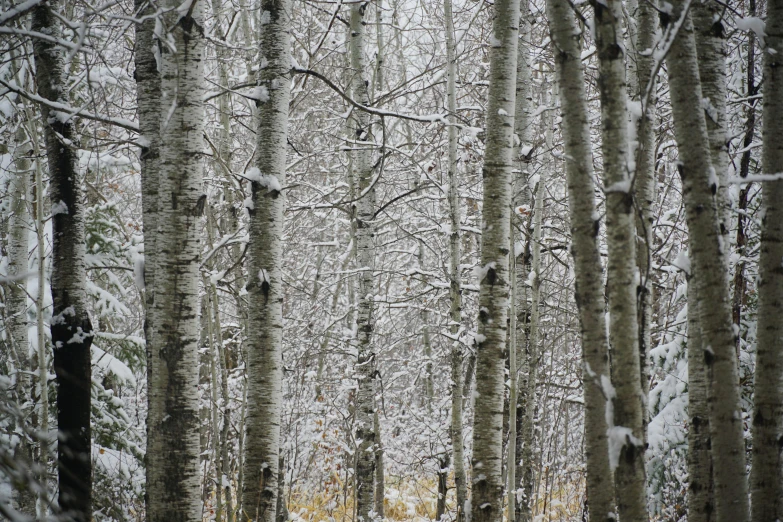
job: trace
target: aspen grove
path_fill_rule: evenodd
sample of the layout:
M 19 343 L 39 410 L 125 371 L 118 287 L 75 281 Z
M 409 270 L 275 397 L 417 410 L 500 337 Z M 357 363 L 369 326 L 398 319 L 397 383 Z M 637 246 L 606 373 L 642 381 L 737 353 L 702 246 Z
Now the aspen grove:
M 78 522 L 553 522 L 774 522 L 783 520 L 783 0 L 0 0 L 0 520 Z

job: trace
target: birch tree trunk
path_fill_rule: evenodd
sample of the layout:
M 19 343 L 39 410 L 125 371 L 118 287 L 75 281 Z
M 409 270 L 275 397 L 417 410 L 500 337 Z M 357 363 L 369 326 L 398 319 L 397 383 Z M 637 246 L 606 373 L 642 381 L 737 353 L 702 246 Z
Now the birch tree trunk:
M 540 246 L 535 240 L 537 209 L 530 208 L 533 203 L 533 193 L 537 189 L 530 173 L 531 161 L 534 150 L 533 134 L 534 122 L 531 117 L 533 98 L 531 61 L 532 28 L 534 21 L 527 0 L 521 0 L 519 26 L 520 36 L 517 63 L 517 74 L 515 128 L 519 140 L 518 165 L 519 172 L 516 182 L 514 209 L 516 214 L 521 216 L 527 213 L 528 217 L 525 221 L 517 220 L 527 238 L 519 249 L 514 244 L 516 292 L 516 347 L 521 379 L 517 404 L 516 474 L 517 492 L 516 522 L 528 522 L 532 519 L 533 473 L 533 456 L 536 371 L 537 363 L 537 341 L 535 334 L 537 276 L 539 268 L 536 252 L 540 252 Z M 530 274 L 535 274 L 533 287 L 529 285 Z
M 44 194 L 43 174 L 41 162 L 37 161 L 35 165 L 35 219 L 37 259 L 37 296 L 35 304 L 36 308 L 36 330 L 39 397 L 49 397 L 48 377 L 49 371 L 47 356 L 48 347 L 46 342 L 44 321 L 46 274 L 44 207 Z M 38 460 L 41 465 L 38 482 L 46 485 L 48 481 L 49 447 L 49 437 L 41 437 L 38 444 Z M 38 427 L 42 433 L 49 433 L 49 400 L 39 400 L 40 408 L 38 414 Z M 36 516 L 43 519 L 47 516 L 50 504 L 49 495 L 45 488 L 39 491 L 36 506 Z M 28 133 L 33 145 L 33 153 L 38 157 L 42 157 L 38 139 L 28 125 Z M 28 110 L 28 121 L 30 123 L 32 111 Z
M 460 263 L 460 226 L 461 222 L 459 200 L 459 177 L 457 169 L 457 128 L 451 124 L 448 128 L 448 191 L 449 223 L 449 253 L 450 307 L 449 311 L 451 343 L 451 404 L 450 435 L 457 507 L 456 522 L 464 522 L 467 497 L 467 488 L 465 466 L 463 426 L 463 353 L 460 333 L 462 322 L 462 297 Z M 456 118 L 456 83 L 457 65 L 455 33 L 451 0 L 444 0 L 445 31 L 447 55 L 447 107 L 450 123 Z
M 147 455 L 147 519 L 153 522 L 201 520 L 199 457 L 198 363 L 199 313 L 198 281 L 199 261 L 198 218 L 202 215 L 206 197 L 202 193 L 203 74 L 204 42 L 201 0 L 181 6 L 177 0 L 169 0 L 165 6 L 172 9 L 162 16 L 165 34 L 160 47 L 161 94 L 160 99 L 160 153 L 158 189 L 156 256 L 154 267 L 155 294 L 151 332 L 153 343 L 150 366 L 148 431 L 151 435 Z
M 764 182 L 762 197 L 762 216 L 761 247 L 759 260 L 757 345 L 753 425 L 753 464 L 751 471 L 752 521 L 783 520 L 783 383 L 783 276 L 783 179 Z M 767 3 L 766 36 L 766 49 L 764 55 L 763 128 L 763 144 L 762 163 L 763 173 L 783 176 L 783 46 L 783 4 L 777 0 Z
M 152 428 L 159 424 L 164 407 L 161 383 L 154 381 L 162 374 L 154 369 L 154 363 L 159 357 L 159 349 L 153 337 L 156 252 L 158 202 L 160 149 L 160 78 L 154 50 L 161 51 L 154 34 L 155 18 L 150 18 L 135 26 L 134 61 L 140 138 L 136 139 L 140 147 L 142 198 L 142 219 L 144 239 L 143 291 L 144 305 L 144 331 L 146 343 L 147 375 L 147 454 L 161 455 L 161 449 L 157 442 L 158 431 Z M 135 9 L 138 17 L 149 15 L 155 10 L 146 0 L 135 0 Z M 157 466 L 146 466 L 147 484 L 157 484 L 162 478 L 153 476 L 161 469 Z M 149 502 L 152 496 L 148 495 L 144 499 L 147 513 L 151 513 Z
M 721 235 L 727 242 L 730 225 L 730 208 L 728 194 L 728 143 L 726 123 L 726 108 L 727 92 L 725 28 L 722 22 L 725 7 L 713 0 L 703 2 L 699 1 L 692 4 L 692 13 L 704 112 L 709 141 L 711 161 L 719 182 L 716 194 Z M 728 271 L 728 253 L 724 252 L 724 263 Z
M 620 519 L 627 522 L 647 520 L 644 450 L 644 423 L 638 329 L 636 265 L 636 235 L 628 151 L 627 106 L 625 75 L 625 55 L 622 44 L 622 6 L 619 0 L 591 1 L 595 15 L 595 31 L 599 68 L 599 85 L 602 119 L 601 129 L 608 254 L 607 277 L 609 320 L 609 340 L 613 356 L 612 379 L 616 392 L 613 402 L 613 418 L 607 413 L 610 465 L 614 472 L 617 506 Z
M 257 75 L 255 124 L 257 137 L 255 167 L 247 173 L 251 180 L 252 206 L 249 210 L 248 281 L 248 338 L 247 342 L 248 370 L 245 456 L 241 521 L 274 522 L 277 506 L 282 395 L 282 338 L 283 320 L 282 241 L 285 197 L 281 190 L 285 186 L 291 58 L 290 51 L 290 27 L 291 5 L 290 0 L 262 0 L 259 41 L 259 57 L 261 61 Z
M 584 370 L 586 487 L 589 498 L 589 521 L 614 520 L 614 503 L 611 472 L 607 449 L 607 429 L 606 416 L 607 400 L 611 398 L 608 358 L 608 341 L 606 332 L 601 261 L 598 242 L 600 219 L 596 211 L 593 173 L 584 85 L 584 75 L 580 57 L 579 32 L 569 3 L 565 0 L 548 0 L 547 15 L 555 48 L 556 69 L 562 109 L 569 207 L 575 277 L 575 299 L 579 310 Z
M 690 421 L 688 433 L 688 521 L 693 522 L 708 522 L 713 520 L 714 503 L 712 483 L 712 470 L 710 425 L 708 399 L 708 381 L 704 359 L 704 349 L 698 311 L 699 303 L 694 278 L 690 273 L 687 292 L 688 315 L 688 406 Z
M 490 75 L 486 121 L 486 147 L 483 170 L 483 207 L 481 246 L 478 332 L 477 336 L 476 389 L 473 443 L 473 477 L 470 519 L 474 522 L 487 522 L 500 520 L 503 514 L 502 493 L 503 488 L 502 465 L 505 357 L 507 348 L 509 290 L 511 274 L 509 270 L 511 201 L 514 140 L 514 125 L 518 36 L 519 0 L 499 0 L 495 3 L 492 33 L 490 39 Z
M 377 517 L 382 520 L 384 516 L 384 508 L 385 488 L 383 450 L 378 413 L 376 408 L 374 415 L 373 423 L 377 441 L 377 447 L 375 451 L 375 480 L 374 503 L 374 510 Z
M 656 103 L 655 84 L 652 74 L 655 63 L 652 54 L 648 50 L 654 48 L 657 25 L 656 1 L 650 0 L 638 1 L 632 0 L 628 7 L 631 14 L 628 25 L 631 54 L 628 58 L 628 89 L 633 105 L 631 121 L 635 123 L 635 139 L 629 143 L 632 162 L 631 174 L 636 208 L 636 263 L 640 278 L 637 302 L 639 348 L 644 427 L 643 432 L 646 442 L 648 415 L 649 372 L 647 368 L 647 357 L 651 347 L 652 309 L 653 290 L 652 283 L 651 260 L 653 245 L 654 206 L 656 201 L 655 158 L 655 132 L 654 128 Z
M 358 179 L 358 193 L 354 211 L 357 264 L 360 271 L 357 301 L 357 342 L 358 356 L 355 371 L 358 387 L 356 398 L 356 428 L 357 452 L 355 478 L 356 482 L 356 513 L 359 521 L 367 522 L 373 518 L 374 507 L 373 502 L 375 464 L 376 436 L 373 420 L 374 414 L 375 376 L 375 353 L 372 344 L 372 336 L 374 325 L 374 284 L 373 275 L 375 263 L 374 226 L 373 220 L 376 205 L 373 178 L 370 118 L 364 111 L 355 111 L 352 117 L 354 145 L 353 166 Z M 369 105 L 368 82 L 365 78 L 367 72 L 364 54 L 364 17 L 368 3 L 356 3 L 350 6 L 350 67 L 352 71 L 351 86 L 354 99 L 365 105 Z
M 726 276 L 720 226 L 720 213 L 714 200 L 720 183 L 711 162 L 709 137 L 703 112 L 693 108 L 702 106 L 702 101 L 695 41 L 690 16 L 684 12 L 686 2 L 679 0 L 674 3 L 673 21 L 679 26 L 667 59 L 675 135 L 679 150 L 680 162 L 678 166 L 682 180 L 691 249 L 691 263 L 693 268 L 704 347 L 704 356 L 709 378 L 709 411 L 713 454 L 720 457 L 713 460 L 717 521 L 722 522 L 743 522 L 748 520 L 749 514 L 743 432 L 740 409 L 736 359 Z
M 6 344 L 8 351 L 4 355 L 13 359 L 16 399 L 24 415 L 30 414 L 29 409 L 23 405 L 33 405 L 32 354 L 28 336 L 27 297 L 25 289 L 29 264 L 29 233 L 32 228 L 29 208 L 31 192 L 29 183 L 33 169 L 29 157 L 33 150 L 23 122 L 23 108 L 20 102 L 18 112 L 17 129 L 14 135 L 14 161 L 8 188 L 8 196 L 10 200 L 10 214 L 7 237 L 7 274 L 11 280 L 5 286 L 5 306 L 4 315 L 6 331 Z M 21 488 L 14 488 L 13 501 L 19 512 L 25 515 L 34 516 L 36 497 L 34 491 L 25 484 Z M 19 462 L 33 463 L 33 442 L 23 429 L 17 432 L 21 434 L 21 440 L 17 449 Z
M 58 458 L 59 508 L 62 514 L 78 522 L 91 521 L 92 480 L 90 412 L 91 398 L 91 362 L 90 353 L 93 331 L 87 308 L 84 230 L 84 221 L 77 153 L 76 133 L 72 120 L 41 105 L 50 180 L 50 197 L 52 204 L 52 235 L 53 239 L 51 288 L 53 301 L 51 336 L 54 353 L 54 368 L 57 380 Z M 33 48 L 39 94 L 48 100 L 64 102 L 61 97 L 67 91 L 62 52 L 55 43 L 35 38 Z M 52 2 L 37 5 L 33 10 L 31 30 L 59 37 L 60 29 L 55 12 L 60 4 Z

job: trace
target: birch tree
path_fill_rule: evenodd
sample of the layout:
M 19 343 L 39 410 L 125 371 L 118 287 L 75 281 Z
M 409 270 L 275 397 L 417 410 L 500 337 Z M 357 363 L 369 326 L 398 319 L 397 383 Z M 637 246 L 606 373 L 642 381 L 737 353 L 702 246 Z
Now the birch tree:
M 369 115 L 364 111 L 354 111 L 351 122 L 352 126 L 353 151 L 352 164 L 357 177 L 357 192 L 354 210 L 356 257 L 359 270 L 356 320 L 357 330 L 357 360 L 355 371 L 358 387 L 356 395 L 356 511 L 359 521 L 367 522 L 373 518 L 373 509 L 376 437 L 374 426 L 374 408 L 376 356 L 372 343 L 372 336 L 374 325 L 374 303 L 375 231 L 373 222 L 376 204 L 372 159 L 372 135 Z M 351 91 L 356 101 L 366 106 L 370 106 L 366 62 L 364 54 L 364 18 L 368 3 L 356 3 L 350 5 L 350 39 L 349 44 L 351 79 Z
M 160 392 L 162 384 L 155 381 L 162 374 L 154 368 L 154 363 L 159 357 L 159 349 L 153 338 L 154 310 L 156 243 L 158 232 L 157 210 L 158 206 L 160 147 L 159 135 L 161 123 L 160 78 L 155 54 L 160 52 L 160 48 L 153 34 L 156 21 L 151 17 L 143 20 L 135 25 L 135 37 L 134 58 L 137 102 L 140 138 L 136 139 L 140 147 L 142 198 L 142 219 L 144 239 L 144 267 L 143 271 L 144 293 L 144 331 L 146 343 L 147 375 L 147 454 L 160 455 L 161 448 L 156 443 L 157 430 L 151 428 L 161 421 L 155 417 L 164 411 L 163 396 Z M 153 6 L 144 0 L 136 0 L 134 6 L 138 17 L 150 16 L 154 12 Z M 147 467 L 147 482 L 152 485 L 163 479 L 153 476 L 162 469 L 155 465 Z M 153 496 L 147 496 L 147 512 L 151 513 L 149 501 Z
M 761 246 L 759 258 L 757 346 L 753 422 L 752 427 L 753 437 L 751 479 L 752 518 L 754 522 L 783 519 L 783 467 L 781 449 L 783 438 L 783 327 L 781 321 L 783 302 L 783 178 L 783 57 L 783 4 L 777 0 L 767 3 L 767 13 L 764 61 L 763 112 L 763 138 L 762 171 L 774 178 L 764 182 L 762 197 L 762 214 Z
M 452 449 L 457 508 L 457 522 L 464 522 L 467 497 L 467 481 L 464 463 L 463 406 L 463 355 L 462 344 L 459 338 L 462 326 L 462 286 L 460 268 L 461 250 L 460 246 L 461 236 L 460 232 L 461 218 L 459 195 L 459 178 L 457 160 L 457 128 L 452 124 L 448 129 L 448 201 L 449 223 L 449 329 L 451 345 L 450 359 L 451 373 L 451 403 L 450 436 Z M 452 0 L 444 0 L 445 31 L 447 55 L 447 108 L 450 120 L 456 119 L 456 87 L 457 63 Z
M 477 337 L 476 390 L 473 444 L 473 477 L 470 519 L 474 522 L 496 521 L 502 517 L 502 437 L 504 398 L 504 375 L 507 344 L 509 290 L 511 274 L 509 270 L 511 201 L 514 140 L 514 125 L 518 36 L 519 0 L 500 0 L 495 3 L 493 25 L 490 40 L 490 74 L 486 122 L 486 147 L 483 169 L 483 192 L 478 331 Z
M 584 85 L 584 73 L 581 63 L 580 36 L 570 5 L 565 0 L 548 0 L 547 12 L 554 49 L 563 123 L 562 128 L 566 161 L 566 170 L 575 278 L 575 298 L 579 312 L 582 343 L 585 415 L 585 442 L 586 480 L 591 521 L 614 519 L 614 497 L 612 493 L 612 477 L 608 452 L 606 411 L 607 401 L 612 399 L 608 360 L 608 350 L 598 238 L 600 219 L 596 212 L 592 163 Z
M 727 241 L 729 230 L 728 169 L 729 165 L 726 116 L 727 85 L 726 66 L 726 29 L 723 22 L 724 7 L 715 1 L 693 3 L 693 21 L 704 112 L 710 147 L 710 157 L 719 183 L 716 194 L 720 223 L 720 233 Z M 728 252 L 723 262 L 728 268 Z
M 627 107 L 624 50 L 620 40 L 622 33 L 622 4 L 616 0 L 603 2 L 592 2 L 595 15 L 595 34 L 599 65 L 598 69 L 601 106 L 601 140 L 602 146 L 608 256 L 607 273 L 607 298 L 609 313 L 609 340 L 613 356 L 612 379 L 616 392 L 612 398 L 613 415 L 607 414 L 610 464 L 614 471 L 618 514 L 622 521 L 641 521 L 647 519 L 644 450 L 644 436 L 637 308 L 636 233 L 631 184 L 626 116 Z
M 259 30 L 259 69 L 256 77 L 255 98 L 256 152 L 254 166 L 247 174 L 251 182 L 251 201 L 247 203 L 250 216 L 248 255 L 249 293 L 247 350 L 248 368 L 245 456 L 241 519 L 257 522 L 275 522 L 279 482 L 280 425 L 282 400 L 282 345 L 283 317 L 282 240 L 285 197 L 282 193 L 286 178 L 286 161 L 291 58 L 290 51 L 290 31 L 291 3 L 287 0 L 262 0 Z
M 656 83 L 652 73 L 656 62 L 649 50 L 653 49 L 656 37 L 657 21 L 656 3 L 652 0 L 639 2 L 632 0 L 628 6 L 628 38 L 632 52 L 627 56 L 628 68 L 628 90 L 632 105 L 631 123 L 635 125 L 635 135 L 629 143 L 629 162 L 636 214 L 636 247 L 637 263 L 640 279 L 637 312 L 643 412 L 645 423 L 644 434 L 646 438 L 647 406 L 647 391 L 649 387 L 649 373 L 647 369 L 647 358 L 651 345 L 653 298 L 651 259 L 653 252 L 653 242 L 654 208 L 656 201 L 655 159 L 655 131 Z
M 164 5 L 169 9 L 162 17 L 160 52 L 160 159 L 158 175 L 157 237 L 154 243 L 156 259 L 154 266 L 155 295 L 152 330 L 153 348 L 150 352 L 149 412 L 148 427 L 152 444 L 147 453 L 147 518 L 152 522 L 201 520 L 199 461 L 198 352 L 199 324 L 198 274 L 200 249 L 197 226 L 207 197 L 202 194 L 203 104 L 203 62 L 204 56 L 203 1 L 184 4 L 171 0 Z
M 91 404 L 91 350 L 93 330 L 87 309 L 83 204 L 81 200 L 81 181 L 77 152 L 77 135 L 72 118 L 41 103 L 50 183 L 50 199 L 52 203 L 52 236 L 51 287 L 53 302 L 51 326 L 51 339 L 54 350 L 54 368 L 57 379 L 57 405 L 58 439 L 57 461 L 59 494 L 58 501 L 61 513 L 79 522 L 88 522 L 92 516 L 92 481 L 90 408 Z M 33 49 L 39 94 L 48 101 L 65 102 L 66 82 L 62 51 L 54 41 L 35 38 Z M 58 38 L 61 31 L 56 10 L 60 8 L 59 2 L 39 3 L 32 11 L 31 30 Z
M 8 188 L 8 196 L 10 200 L 10 218 L 8 223 L 7 244 L 8 259 L 7 270 L 10 280 L 5 287 L 5 296 L 4 325 L 6 329 L 6 338 L 3 344 L 7 357 L 13 361 L 12 366 L 16 368 L 13 374 L 16 383 L 16 400 L 19 405 L 25 405 L 33 395 L 32 365 L 31 348 L 28 337 L 27 296 L 24 288 L 29 265 L 29 232 L 32 227 L 29 205 L 31 198 L 30 183 L 33 167 L 29 158 L 32 152 L 31 140 L 27 135 L 22 103 L 19 103 L 17 129 L 14 135 L 14 157 L 13 170 Z M 20 512 L 27 515 L 35 515 L 35 495 L 31 488 L 21 483 L 15 491 L 14 503 Z M 25 434 L 19 444 L 16 457 L 19 462 L 33 463 L 32 441 Z
M 518 522 L 526 522 L 531 518 L 533 425 L 535 372 L 534 354 L 535 346 L 530 340 L 532 296 L 527 278 L 533 269 L 531 249 L 537 248 L 531 239 L 531 217 L 532 194 L 535 189 L 530 170 L 533 151 L 532 90 L 531 52 L 532 22 L 528 0 L 520 0 L 519 31 L 514 127 L 518 145 L 515 157 L 514 199 L 512 216 L 513 282 L 512 302 L 514 330 L 512 334 L 514 341 L 509 348 L 509 359 L 513 350 L 517 365 L 510 365 L 513 376 L 519 374 L 521 383 L 515 387 L 512 383 L 512 393 L 518 393 L 517 400 L 510 403 L 510 408 L 514 408 L 516 426 L 514 450 L 509 446 L 509 518 L 513 517 Z M 518 243 L 518 228 L 522 229 L 525 239 Z
M 714 507 L 714 501 L 712 487 L 712 469 L 710 424 L 708 400 L 708 382 L 704 358 L 704 349 L 698 311 L 699 301 L 696 292 L 696 284 L 691 274 L 688 274 L 689 279 L 687 292 L 688 316 L 688 406 L 690 421 L 688 433 L 688 517 L 691 522 L 706 522 L 711 520 Z
M 741 522 L 748 520 L 749 512 L 745 465 L 743 431 L 740 409 L 736 359 L 727 281 L 723 261 L 725 254 L 721 243 L 720 213 L 714 199 L 720 184 L 711 160 L 709 139 L 704 113 L 693 108 L 703 106 L 693 26 L 685 2 L 677 1 L 674 5 L 673 16 L 666 29 L 674 35 L 667 59 L 674 128 L 680 159 L 678 167 L 682 181 L 690 241 L 693 281 L 699 304 L 704 359 L 709 377 L 709 409 L 712 452 L 720 457 L 713 460 L 717 521 Z

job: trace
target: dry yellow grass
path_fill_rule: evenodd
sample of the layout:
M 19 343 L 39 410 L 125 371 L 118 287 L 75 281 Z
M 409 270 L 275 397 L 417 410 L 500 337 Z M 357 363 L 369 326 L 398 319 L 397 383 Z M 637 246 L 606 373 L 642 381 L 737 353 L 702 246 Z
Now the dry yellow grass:
M 384 504 L 384 521 L 429 522 L 435 519 L 437 503 L 437 484 L 435 478 L 413 479 L 409 477 L 387 477 Z M 299 522 L 352 522 L 354 518 L 353 490 L 345 491 L 345 485 L 339 476 L 334 475 L 329 480 L 324 489 L 320 491 L 298 489 L 291 492 L 289 506 L 291 520 Z M 581 505 L 584 485 L 580 481 L 576 483 L 566 483 L 552 491 L 549 497 L 540 494 L 534 510 L 536 522 L 568 522 L 578 520 L 582 509 Z M 455 507 L 453 476 L 450 476 L 447 500 L 447 519 L 451 520 Z

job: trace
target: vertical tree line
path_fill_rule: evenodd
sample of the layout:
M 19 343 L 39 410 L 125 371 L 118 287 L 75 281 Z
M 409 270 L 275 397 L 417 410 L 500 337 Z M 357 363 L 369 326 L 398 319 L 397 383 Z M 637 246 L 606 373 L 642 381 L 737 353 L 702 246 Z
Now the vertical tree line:
M 0 514 L 10 519 L 239 521 L 455 519 L 459 522 L 529 521 L 538 519 L 771 521 L 783 517 L 783 325 L 783 169 L 781 83 L 783 7 L 778 0 L 748 3 L 530 0 L 318 3 L 124 0 L 104 5 L 52 0 L 0 1 L 0 371 Z

